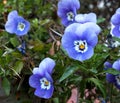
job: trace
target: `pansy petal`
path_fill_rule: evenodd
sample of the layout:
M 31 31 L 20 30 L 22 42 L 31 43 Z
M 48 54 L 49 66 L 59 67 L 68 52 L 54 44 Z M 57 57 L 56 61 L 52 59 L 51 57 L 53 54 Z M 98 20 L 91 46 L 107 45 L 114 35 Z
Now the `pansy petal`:
M 92 22 L 96 23 L 97 20 L 96 15 L 95 13 L 91 13 L 87 14 L 79 14 L 75 16 L 75 21 L 81 23 Z
M 55 65 L 55 61 L 53 59 L 49 58 L 45 58 L 44 61 L 43 59 L 39 66 L 40 71 L 41 73 L 44 72 L 49 72 L 47 73 L 52 74 L 53 69 Z
M 24 30 L 21 31 L 17 28 L 18 24 L 17 24 L 15 33 L 19 36 L 21 36 L 27 34 L 28 30 L 29 32 L 30 27 L 30 23 L 23 18 L 23 17 L 20 16 L 17 18 L 16 19 L 18 23 L 23 23 L 25 26 Z
M 115 25 L 119 25 L 120 23 L 120 21 L 119 17 L 120 19 L 120 14 L 118 13 L 117 13 L 113 15 L 111 19 L 112 24 Z
M 90 29 L 94 32 L 95 32 L 97 36 L 99 34 L 101 30 L 99 26 L 95 23 L 91 22 L 87 22 L 87 23 L 82 24 L 77 28 L 76 32 L 81 32 L 78 34 L 82 34 L 86 29 Z
M 13 33 L 15 33 L 16 29 L 16 25 L 17 25 L 16 21 L 12 20 L 11 21 L 7 21 L 5 25 L 5 30 L 8 32 L 12 34 Z
M 110 62 L 106 61 L 104 64 L 105 69 L 104 67 L 105 71 L 106 70 L 110 68 L 112 68 L 112 64 Z
M 120 9 L 119 7 L 116 11 L 116 13 L 120 13 Z
M 8 20 L 10 20 L 10 21 L 17 17 L 18 15 L 17 11 L 15 10 L 11 12 L 8 14 Z
M 114 27 L 111 31 L 112 35 L 117 36 L 115 37 L 120 37 L 120 32 L 119 28 L 120 26 L 118 25 Z
M 47 90 L 44 96 L 44 98 L 48 99 L 52 97 L 54 89 L 53 84 L 50 89 Z
M 115 83 L 116 81 L 115 76 L 111 74 L 107 73 L 106 76 L 106 80 L 110 83 Z
M 81 35 L 79 35 L 79 33 L 81 29 L 77 29 L 76 33 L 77 33 L 82 40 L 86 40 L 87 44 L 92 46 L 92 47 L 96 46 L 97 42 L 98 42 L 98 38 L 94 31 L 88 28 L 86 30 L 85 29 Z
M 62 41 L 62 45 L 64 49 L 69 48 L 74 48 L 74 40 L 80 39 L 73 33 L 69 32 L 65 32 L 65 33 L 62 38 L 61 43 Z
M 120 71 L 120 60 L 118 60 L 114 62 L 112 67 L 115 69 Z
M 34 95 L 35 95 L 41 98 L 43 98 L 48 99 L 44 97 L 46 96 L 45 95 L 47 91 L 47 89 L 43 89 L 40 87 L 39 87 L 35 90 Z
M 82 55 L 82 59 L 79 61 L 83 61 L 89 59 L 93 56 L 94 52 L 94 51 L 93 47 L 89 46 L 88 45 L 88 50 L 84 53 Z
M 73 36 L 75 32 L 79 26 L 80 26 L 82 25 L 78 23 L 74 23 L 66 27 L 65 32 L 65 33 L 68 32 L 73 33 Z
M 29 81 L 29 85 L 34 88 L 38 88 L 40 85 L 40 80 L 42 77 L 41 76 L 37 74 L 34 74 L 30 76 Z

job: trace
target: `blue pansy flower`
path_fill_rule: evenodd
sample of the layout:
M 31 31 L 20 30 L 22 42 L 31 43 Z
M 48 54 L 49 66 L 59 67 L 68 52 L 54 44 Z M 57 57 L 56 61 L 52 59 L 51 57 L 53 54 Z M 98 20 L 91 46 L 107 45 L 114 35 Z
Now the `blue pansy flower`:
M 119 90 L 120 88 L 120 74 L 116 75 L 110 74 L 111 73 L 106 73 L 106 79 L 109 83 L 113 83 Z M 111 63 L 106 63 L 105 66 L 106 67 L 109 69 L 110 68 L 112 68 L 118 71 L 120 71 L 120 60 L 115 61 L 112 65 Z
M 58 15 L 61 19 L 62 24 L 65 26 L 67 26 L 75 22 L 75 15 L 77 14 L 77 10 L 81 7 L 80 6 L 79 0 L 60 0 L 58 3 L 58 9 L 57 13 Z
M 75 21 L 82 24 L 84 23 L 91 22 L 96 23 L 97 22 L 97 18 L 95 13 L 89 13 L 87 14 L 77 14 L 75 17 Z
M 62 45 L 63 47 L 66 51 L 69 57 L 74 59 L 76 60 L 83 61 L 88 59 L 91 58 L 94 53 L 94 48 L 96 45 L 98 41 L 98 36 L 97 38 L 96 31 L 98 34 L 98 31 L 97 30 L 93 30 L 91 25 L 90 24 L 87 26 L 83 24 L 76 23 L 72 23 L 74 24 L 69 25 L 65 30 L 64 34 L 62 38 Z
M 33 71 L 33 75 L 30 76 L 29 81 L 29 85 L 34 88 L 36 89 L 34 93 L 35 95 L 41 98 L 49 99 L 52 95 L 54 90 L 53 81 L 52 77 L 51 77 L 53 69 L 55 65 L 55 64 L 54 60 L 53 60 L 49 58 L 45 58 L 40 64 L 38 68 L 34 68 Z
M 115 36 L 120 38 L 120 8 L 118 8 L 115 13 L 111 18 L 111 23 L 112 25 L 111 30 L 111 34 Z
M 28 30 L 29 32 L 30 27 L 30 23 L 22 17 L 18 15 L 17 11 L 15 10 L 13 11 L 8 14 L 8 18 L 6 19 L 8 19 L 5 25 L 5 30 L 10 33 L 13 34 L 14 33 L 18 36 L 22 36 L 26 34 L 27 34 Z

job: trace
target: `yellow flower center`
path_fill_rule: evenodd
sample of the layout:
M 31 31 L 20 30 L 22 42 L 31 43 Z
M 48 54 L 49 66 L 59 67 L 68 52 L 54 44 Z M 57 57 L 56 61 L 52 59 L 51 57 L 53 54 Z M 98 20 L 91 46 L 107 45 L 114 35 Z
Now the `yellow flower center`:
M 79 45 L 80 50 L 81 49 L 85 49 L 85 45 L 84 44 L 80 44 L 82 45 Z

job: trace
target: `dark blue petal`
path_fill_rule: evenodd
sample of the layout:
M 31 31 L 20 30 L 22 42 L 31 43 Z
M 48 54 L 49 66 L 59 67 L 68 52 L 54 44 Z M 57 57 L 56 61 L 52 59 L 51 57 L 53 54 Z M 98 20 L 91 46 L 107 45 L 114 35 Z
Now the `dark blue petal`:
M 40 80 L 42 77 L 38 74 L 34 74 L 30 76 L 29 81 L 29 85 L 34 88 L 36 88 L 40 87 Z
M 109 62 L 105 62 L 104 65 L 105 68 L 104 69 L 106 70 L 110 68 L 112 68 L 112 64 Z
M 115 83 L 116 82 L 115 75 L 114 75 L 107 73 L 106 76 L 106 80 L 110 83 Z

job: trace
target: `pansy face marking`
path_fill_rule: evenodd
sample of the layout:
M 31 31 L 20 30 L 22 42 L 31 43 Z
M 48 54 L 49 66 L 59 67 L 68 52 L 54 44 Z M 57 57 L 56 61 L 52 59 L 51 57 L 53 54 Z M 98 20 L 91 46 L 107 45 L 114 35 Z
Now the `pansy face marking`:
M 23 31 L 25 28 L 25 24 L 21 22 L 19 22 L 17 28 L 17 30 Z
M 115 78 L 117 82 L 118 85 L 120 85 L 120 74 L 118 75 L 116 75 Z
M 73 12 L 69 12 L 68 11 L 67 16 L 68 21 L 73 21 L 74 20 L 74 16 L 75 16 Z
M 81 40 L 77 41 L 74 41 L 74 43 L 75 47 L 74 47 L 77 52 L 79 52 L 83 53 L 87 51 L 88 47 L 87 48 L 87 43 L 84 39 L 83 41 Z
M 40 81 L 42 90 L 43 89 L 48 89 L 46 90 L 50 89 L 51 85 L 49 81 L 45 78 L 41 78 Z

